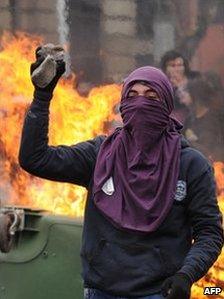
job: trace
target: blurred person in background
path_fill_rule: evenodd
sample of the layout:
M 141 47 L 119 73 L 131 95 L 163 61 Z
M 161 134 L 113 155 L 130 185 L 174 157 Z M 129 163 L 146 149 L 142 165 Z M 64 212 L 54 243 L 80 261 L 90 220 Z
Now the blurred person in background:
M 183 55 L 178 52 L 174 50 L 169 50 L 171 51 L 166 52 L 161 59 L 160 65 L 162 69 L 168 77 L 173 85 L 175 97 L 175 107 L 172 114 L 175 117 L 183 123 L 184 123 L 189 114 L 189 108 L 191 104 L 186 97 L 185 89 L 189 80 L 194 78 L 198 76 L 200 72 L 190 70 L 189 63 L 187 59 Z M 184 100 L 182 100 L 182 96 L 184 96 Z
M 49 109 L 54 89 L 65 68 L 62 62 L 58 63 L 56 77 L 43 89 L 35 85 L 34 99 L 26 115 L 22 135 L 19 159 L 20 165 L 31 174 L 46 179 L 80 185 L 88 190 L 84 219 L 81 254 L 85 299 L 125 299 L 129 298 L 144 299 L 189 299 L 192 284 L 205 275 L 221 253 L 223 242 L 222 217 L 217 202 L 214 177 L 211 165 L 199 152 L 190 147 L 180 132 L 182 125 L 170 116 L 174 102 L 173 88 L 166 75 L 159 69 L 147 66 L 135 70 L 125 78 L 121 94 L 120 109 L 124 125 L 108 136 L 98 136 L 93 139 L 70 146 L 48 146 Z M 41 62 L 38 56 L 37 61 L 31 65 L 31 75 Z M 75 298 L 75 294 L 71 294 L 71 298 Z
M 208 158 L 213 162 L 216 161 L 224 161 L 224 127 L 223 123 L 224 119 L 224 109 L 223 88 L 218 75 L 211 73 L 206 73 L 198 77 L 190 80 L 186 88 L 184 97 L 188 99 L 187 101 L 191 102 L 191 113 L 186 121 L 184 133 L 190 144 L 199 150 Z

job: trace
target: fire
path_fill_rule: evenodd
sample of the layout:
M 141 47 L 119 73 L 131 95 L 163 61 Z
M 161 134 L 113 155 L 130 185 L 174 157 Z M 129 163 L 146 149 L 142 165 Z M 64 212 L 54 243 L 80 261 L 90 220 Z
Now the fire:
M 0 151 L 2 155 L 0 171 L 3 177 L 0 187 L 5 192 L 0 197 L 6 197 L 7 204 L 25 205 L 49 210 L 54 213 L 70 215 L 78 217 L 82 216 L 84 208 L 86 191 L 84 188 L 68 184 L 57 183 L 32 177 L 20 169 L 18 165 L 18 152 L 22 127 L 25 111 L 31 102 L 33 91 L 33 87 L 31 82 L 29 73 L 30 63 L 34 61 L 34 52 L 36 48 L 41 42 L 41 38 L 32 38 L 20 32 L 16 38 L 9 34 L 5 33 L 1 40 L 2 48 L 0 54 L 0 88 L 1 92 L 0 105 L 0 115 L 2 120 L 0 126 Z M 105 134 L 105 121 L 110 121 L 113 117 L 112 111 L 114 106 L 119 99 L 120 93 L 120 86 L 114 84 L 95 88 L 93 88 L 87 97 L 82 97 L 73 87 L 75 80 L 74 74 L 71 79 L 62 81 L 57 86 L 51 106 L 51 115 L 49 133 L 50 144 L 57 145 L 61 144 L 70 145 L 93 138 L 99 134 Z
M 30 80 L 29 71 L 30 63 L 34 61 L 34 54 L 35 49 L 41 42 L 41 38 L 32 38 L 21 32 L 15 37 L 7 33 L 4 33 L 1 40 L 0 61 L 0 115 L 1 119 L 0 126 L 0 176 L 1 174 L 0 189 L 4 191 L 0 195 L 0 203 L 14 205 L 30 206 L 37 208 L 45 209 L 57 214 L 62 214 L 81 217 L 84 209 L 86 192 L 84 188 L 68 184 L 57 183 L 39 179 L 32 176 L 21 170 L 18 164 L 18 150 L 20 141 L 21 131 L 25 112 L 31 101 L 33 92 L 33 87 Z M 113 109 L 114 105 L 118 102 L 120 94 L 120 86 L 115 84 L 93 88 L 87 97 L 83 97 L 74 89 L 75 75 L 71 79 L 62 81 L 57 86 L 51 106 L 51 112 L 49 134 L 50 144 L 57 145 L 62 144 L 69 145 L 90 139 L 99 134 L 105 134 L 105 121 L 110 121 L 114 119 Z M 219 286 L 224 288 L 224 253 L 222 253 L 216 263 L 209 271 L 207 275 L 193 286 L 192 295 L 191 299 L 206 298 L 203 294 L 203 286 Z M 214 165 L 217 184 L 217 188 L 219 196 L 218 201 L 221 210 L 224 214 L 224 163 L 217 161 Z M 224 295 L 220 295 L 212 298 L 224 298 Z

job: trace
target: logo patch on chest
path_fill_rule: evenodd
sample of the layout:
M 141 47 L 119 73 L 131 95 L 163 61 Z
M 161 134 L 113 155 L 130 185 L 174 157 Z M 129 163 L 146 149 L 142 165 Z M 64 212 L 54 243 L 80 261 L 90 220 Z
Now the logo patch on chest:
M 177 201 L 181 201 L 186 197 L 187 191 L 187 187 L 186 182 L 182 180 L 178 180 L 176 188 L 175 199 Z

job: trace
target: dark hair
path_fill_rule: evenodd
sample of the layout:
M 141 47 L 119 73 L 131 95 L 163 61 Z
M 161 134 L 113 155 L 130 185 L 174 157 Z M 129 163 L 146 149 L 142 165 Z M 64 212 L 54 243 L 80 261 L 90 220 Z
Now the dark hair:
M 182 58 L 184 63 L 185 73 L 186 76 L 188 76 L 190 72 L 189 63 L 187 59 L 181 54 L 178 52 L 174 50 L 170 50 L 165 53 L 161 59 L 160 66 L 163 71 L 166 72 L 167 63 L 172 60 L 175 60 L 177 58 Z

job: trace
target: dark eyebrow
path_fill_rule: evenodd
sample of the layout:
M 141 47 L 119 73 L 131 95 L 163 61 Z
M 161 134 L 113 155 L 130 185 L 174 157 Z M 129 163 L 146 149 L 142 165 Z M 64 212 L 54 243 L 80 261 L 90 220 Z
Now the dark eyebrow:
M 149 91 L 156 92 L 156 91 L 150 88 L 145 91 Z

